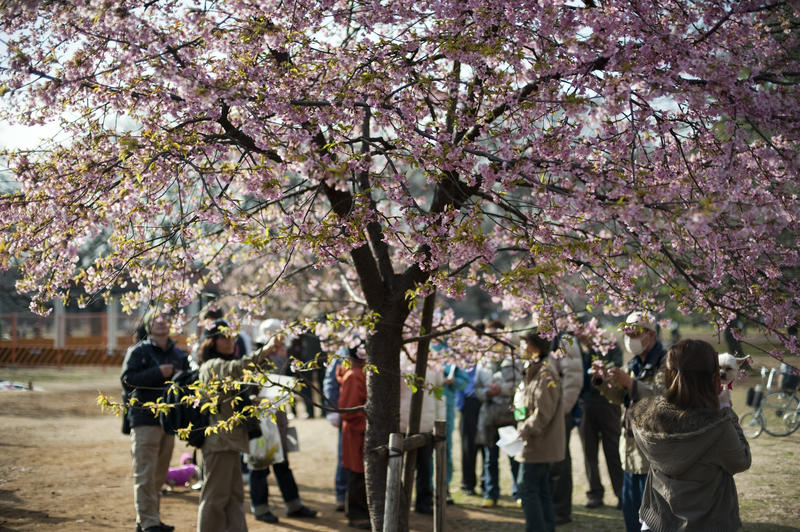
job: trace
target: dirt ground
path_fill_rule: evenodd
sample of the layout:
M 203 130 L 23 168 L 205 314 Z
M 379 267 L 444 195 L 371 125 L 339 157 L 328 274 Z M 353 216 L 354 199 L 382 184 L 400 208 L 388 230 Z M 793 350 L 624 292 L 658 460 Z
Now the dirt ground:
M 118 369 L 0 369 L 0 380 L 31 381 L 40 391 L 0 391 L 0 531 L 58 530 L 62 531 L 133 530 L 135 525 L 128 437 L 120 433 L 120 420 L 100 410 L 95 401 L 98 391 L 118 396 Z M 751 470 L 736 476 L 744 531 L 790 531 L 800 524 L 800 483 L 796 482 L 800 471 L 800 432 L 784 439 L 764 435 L 751 442 L 754 459 Z M 278 489 L 270 475 L 270 499 L 280 518 L 279 525 L 267 525 L 247 516 L 250 530 L 317 531 L 347 530 L 345 515 L 334 511 L 335 496 L 333 489 L 336 432 L 324 419 L 295 419 L 302 450 L 289 456 L 304 502 L 322 513 L 316 520 L 285 519 Z M 448 531 L 514 531 L 524 529 L 523 512 L 510 500 L 508 469 L 501 466 L 503 494 L 500 507 L 491 510 L 480 508 L 481 499 L 457 494 L 459 463 L 453 483 L 456 505 L 447 507 L 446 524 Z M 564 532 L 589 530 L 612 531 L 623 529 L 621 513 L 611 507 L 589 510 L 584 507 L 585 482 L 578 436 L 573 432 L 572 444 L 574 488 L 573 522 L 557 529 Z M 181 532 L 195 530 L 199 492 L 179 487 L 162 498 L 162 518 Z M 411 514 L 412 530 L 424 531 L 433 529 L 430 518 Z M 175 464 L 185 445 L 178 441 L 173 457 Z M 737 396 L 737 411 L 744 412 L 743 400 Z

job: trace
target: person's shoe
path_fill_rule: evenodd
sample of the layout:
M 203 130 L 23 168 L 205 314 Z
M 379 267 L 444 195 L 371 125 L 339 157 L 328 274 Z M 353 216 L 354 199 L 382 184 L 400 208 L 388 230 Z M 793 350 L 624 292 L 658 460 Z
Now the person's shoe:
M 317 517 L 318 512 L 307 507 L 304 505 L 296 510 L 287 513 L 287 517 L 298 518 L 313 518 Z
M 484 499 L 483 504 L 482 502 L 482 507 L 488 508 L 492 508 L 497 507 L 498 503 L 497 500 L 493 499 Z
M 191 489 L 194 491 L 201 490 L 203 486 L 203 481 L 201 480 L 197 482 L 193 484 L 192 483 Z
M 359 529 L 363 529 L 367 530 L 371 529 L 371 525 L 369 520 L 348 520 L 348 526 Z
M 136 527 L 136 532 L 173 532 L 176 528 L 173 526 L 167 525 L 162 522 L 158 525 L 149 527 L 147 529 L 143 529 L 138 521 Z
M 572 521 L 571 516 L 557 515 L 554 517 L 554 521 L 555 525 L 559 525 L 566 524 Z
M 588 508 L 597 508 L 603 506 L 603 502 L 602 499 L 590 499 L 586 502 L 585 506 Z
M 267 511 L 261 514 L 255 516 L 255 520 L 267 523 L 272 524 L 278 523 L 279 519 L 271 511 L 267 510 Z
M 336 513 L 337 512 L 341 512 L 345 511 L 345 501 L 343 500 L 337 500 L 335 508 Z

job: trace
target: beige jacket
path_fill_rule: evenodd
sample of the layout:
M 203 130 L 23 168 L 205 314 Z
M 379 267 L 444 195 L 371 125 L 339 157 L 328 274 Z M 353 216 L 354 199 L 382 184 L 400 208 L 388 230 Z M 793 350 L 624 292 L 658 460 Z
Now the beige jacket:
M 551 364 L 546 361 L 541 363 L 533 363 L 525 371 L 531 372 L 529 382 L 520 384 L 520 389 L 515 397 L 515 410 L 525 407 L 527 416 L 516 424 L 524 444 L 523 450 L 514 457 L 517 461 L 527 463 L 553 463 L 565 459 L 565 423 L 560 380 L 556 371 Z
M 228 360 L 221 358 L 213 358 L 203 363 L 200 368 L 199 376 L 202 383 L 207 383 L 215 378 L 222 379 L 229 377 L 233 379 L 238 379 L 242 377 L 244 370 L 254 363 L 259 364 L 266 359 L 271 349 L 265 346 L 263 349 L 240 359 Z M 244 424 L 239 424 L 231 430 L 220 429 L 215 433 L 209 434 L 206 438 L 202 448 L 204 453 L 230 451 L 249 452 L 249 439 Z M 236 394 L 232 391 L 221 395 L 219 400 L 217 413 L 213 413 L 209 417 L 210 426 L 214 426 L 221 420 L 225 420 L 231 417 L 234 411 L 231 401 Z

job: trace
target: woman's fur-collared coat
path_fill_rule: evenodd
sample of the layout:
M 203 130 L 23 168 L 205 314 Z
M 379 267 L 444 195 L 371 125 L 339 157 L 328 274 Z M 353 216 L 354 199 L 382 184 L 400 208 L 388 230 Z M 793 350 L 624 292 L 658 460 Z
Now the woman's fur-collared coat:
M 641 400 L 632 407 L 633 430 L 637 445 L 649 461 L 650 466 L 639 515 L 654 532 L 671 531 L 734 531 L 741 527 L 737 495 L 733 474 L 749 469 L 751 462 L 750 448 L 731 408 L 679 410 L 659 395 Z

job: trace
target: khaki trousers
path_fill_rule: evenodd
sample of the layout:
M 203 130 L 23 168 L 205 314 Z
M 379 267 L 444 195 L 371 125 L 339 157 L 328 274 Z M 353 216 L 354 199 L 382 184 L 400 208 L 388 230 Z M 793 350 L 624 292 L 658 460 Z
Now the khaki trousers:
M 239 451 L 203 452 L 204 468 L 204 483 L 201 491 L 198 518 L 197 532 L 247 532 L 247 527 L 244 509 L 244 492 Z
M 174 444 L 174 437 L 165 433 L 160 426 L 152 425 L 142 425 L 131 428 L 131 449 L 133 461 L 134 491 L 134 501 L 137 517 L 137 521 L 143 529 L 160 524 L 160 490 L 166 479 Z

